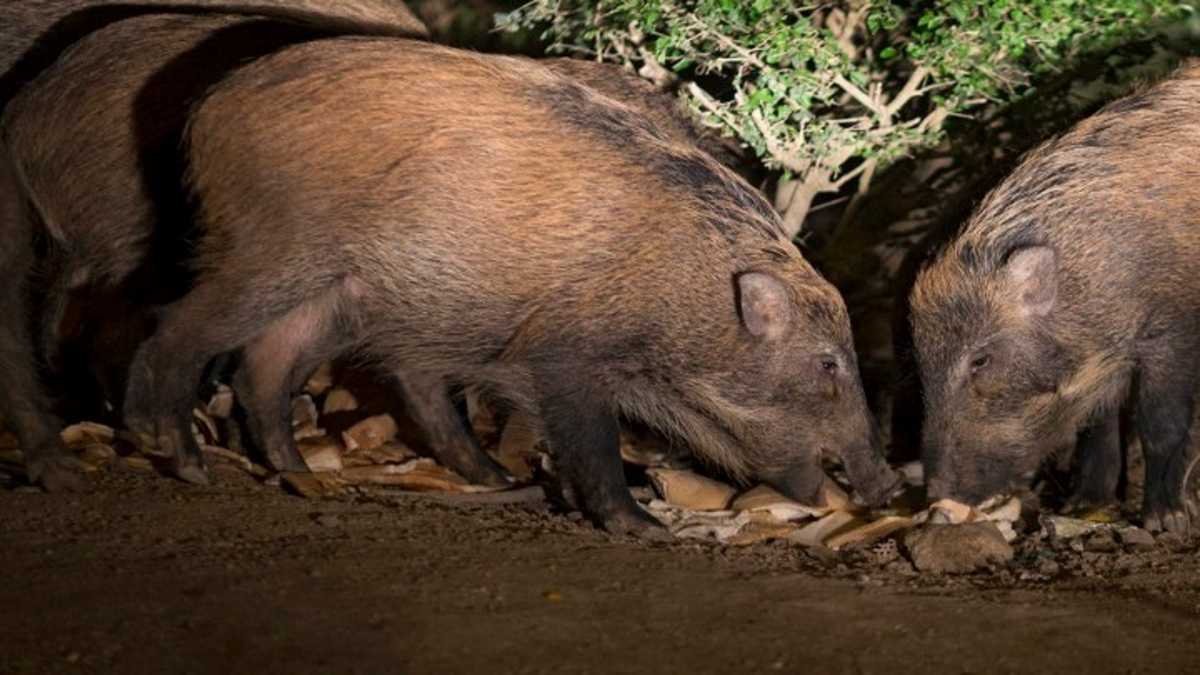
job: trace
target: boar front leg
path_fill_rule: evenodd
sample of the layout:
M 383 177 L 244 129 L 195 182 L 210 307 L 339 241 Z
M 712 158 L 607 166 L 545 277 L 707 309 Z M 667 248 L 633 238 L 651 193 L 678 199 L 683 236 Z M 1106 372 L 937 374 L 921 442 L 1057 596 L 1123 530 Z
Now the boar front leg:
M 441 377 L 415 372 L 403 372 L 395 375 L 409 412 L 425 434 L 427 442 L 438 461 L 454 470 L 474 484 L 502 487 L 512 484 L 512 480 L 505 471 L 482 450 L 448 395 L 446 384 Z
M 1186 349 L 1168 349 L 1160 344 L 1141 360 L 1137 383 L 1136 426 L 1142 441 L 1145 458 L 1145 490 L 1143 513 L 1145 527 L 1152 531 L 1186 532 L 1190 526 L 1188 501 L 1185 497 L 1185 481 L 1189 464 L 1189 439 L 1194 407 L 1194 383 L 1196 364 L 1190 355 L 1196 353 L 1189 343 Z
M 1120 429 L 1120 411 L 1100 412 L 1080 434 L 1077 447 L 1078 468 L 1074 490 L 1068 504 L 1069 511 L 1079 511 L 1105 507 L 1115 502 L 1123 465 Z
M 574 490 L 588 516 L 608 531 L 659 540 L 670 539 L 670 535 L 657 520 L 642 510 L 632 497 L 625 479 L 619 447 L 619 427 L 617 419 L 601 397 L 576 385 L 579 375 L 565 375 L 560 371 L 540 375 L 537 379 L 540 391 L 540 409 L 551 452 L 561 476 Z

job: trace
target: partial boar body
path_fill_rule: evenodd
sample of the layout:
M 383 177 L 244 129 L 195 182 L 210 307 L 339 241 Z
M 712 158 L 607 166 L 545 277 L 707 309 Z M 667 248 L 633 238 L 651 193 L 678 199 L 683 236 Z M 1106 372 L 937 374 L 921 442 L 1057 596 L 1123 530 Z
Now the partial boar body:
M 15 0 L 0 4 L 0 73 L 8 73 L 15 67 L 26 80 L 35 75 L 34 63 L 42 67 L 50 64 L 64 48 L 109 23 L 136 16 L 164 12 L 201 15 L 217 12 L 250 16 L 269 16 L 329 29 L 340 29 L 348 32 L 428 37 L 428 30 L 402 0 L 145 0 L 138 2 L 112 2 L 108 0 Z
M 593 517 L 615 531 L 651 532 L 657 524 L 634 503 L 624 482 L 618 445 L 617 415 L 626 414 L 684 438 L 703 456 L 739 477 L 762 477 L 797 499 L 814 502 L 825 480 L 818 458 L 822 449 L 843 456 L 860 491 L 872 499 L 886 496 L 896 479 L 883 460 L 860 385 L 846 309 L 836 290 L 816 273 L 788 240 L 773 209 L 743 181 L 694 147 L 676 143 L 635 111 L 528 60 L 480 55 L 421 43 L 348 38 L 309 43 L 260 60 L 229 77 L 195 110 L 189 133 L 190 177 L 206 231 L 197 252 L 201 273 L 192 291 L 166 311 L 157 333 L 142 346 L 132 368 L 125 417 L 134 430 L 178 455 L 181 474 L 202 475 L 202 461 L 179 424 L 206 361 L 214 354 L 245 345 L 246 352 L 313 356 L 330 332 L 348 334 L 359 355 L 407 378 L 492 389 L 540 418 L 559 467 Z M 466 431 L 443 399 L 417 416 L 461 437 Z M 461 442 L 463 452 L 479 452 L 472 442 Z
M 913 335 L 926 398 L 923 453 L 932 494 L 971 502 L 1027 485 L 1047 455 L 1079 438 L 1081 470 L 1075 496 L 1080 503 L 1112 501 L 1122 469 L 1118 413 L 1127 405 L 1146 451 L 1146 485 L 1143 512 L 1148 527 L 1187 530 L 1192 499 L 1185 498 L 1185 481 L 1192 461 L 1189 443 L 1200 361 L 1200 275 L 1200 91 L 1200 64 L 1191 63 L 1163 82 L 1111 104 L 1064 135 L 1035 150 L 982 203 L 960 233 L 920 274 L 911 295 Z
M 37 375 L 36 339 L 41 332 L 42 354 L 54 355 L 63 308 L 72 292 L 88 289 L 123 301 L 122 330 L 93 332 L 109 351 L 130 353 L 152 321 L 138 312 L 183 293 L 181 265 L 187 254 L 189 211 L 180 185 L 182 165 L 178 150 L 189 106 L 230 69 L 287 44 L 349 31 L 424 35 L 424 28 L 398 0 L 313 1 L 291 0 L 254 5 L 301 22 L 212 13 L 215 7 L 249 10 L 215 2 L 195 2 L 182 7 L 110 5 L 88 2 L 0 2 L 0 50 L 9 68 L 0 84 L 5 110 L 0 123 L 5 141 L 0 191 L 0 262 L 12 281 L 0 297 L 0 315 L 20 318 L 0 334 L 0 358 L 4 364 L 6 394 L 0 402 L 22 439 L 32 478 L 40 481 L 48 469 L 69 462 L 57 437 L 58 421 Z M 34 319 L 39 294 L 31 292 L 35 240 L 49 240 L 50 254 L 35 276 L 44 297 L 45 317 Z M 316 28 L 321 11 L 327 12 L 327 26 Z M 281 460 L 275 466 L 304 467 Z
M 695 145 L 724 165 L 737 171 L 748 179 L 748 171 L 743 166 L 743 157 L 737 141 L 723 137 L 714 130 L 703 127 L 674 93 L 660 89 L 641 77 L 617 65 L 573 58 L 549 58 L 538 62 L 553 71 L 587 86 L 601 94 L 634 108 L 662 133 L 666 134 L 674 141 Z

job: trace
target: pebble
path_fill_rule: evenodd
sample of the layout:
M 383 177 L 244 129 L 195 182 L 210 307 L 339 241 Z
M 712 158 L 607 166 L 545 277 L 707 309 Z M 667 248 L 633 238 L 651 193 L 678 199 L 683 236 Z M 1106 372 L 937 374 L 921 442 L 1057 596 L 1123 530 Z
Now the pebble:
M 1122 544 L 1127 547 L 1136 549 L 1141 548 L 1151 548 L 1155 546 L 1156 542 L 1152 534 L 1144 529 L 1136 527 L 1129 527 L 1117 530 L 1117 535 L 1120 539 Z
M 969 573 L 996 563 L 1005 563 L 1013 558 L 1014 551 L 994 523 L 984 521 L 950 525 L 931 525 L 909 532 L 904 539 L 904 543 L 916 568 L 922 572 L 945 574 Z

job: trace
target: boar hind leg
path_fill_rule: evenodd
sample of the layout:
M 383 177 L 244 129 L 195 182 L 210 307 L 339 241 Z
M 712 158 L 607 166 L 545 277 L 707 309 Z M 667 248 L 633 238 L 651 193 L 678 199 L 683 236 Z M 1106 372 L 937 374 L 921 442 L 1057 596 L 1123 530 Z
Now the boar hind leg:
M 459 473 L 472 483 L 499 487 L 510 485 L 512 481 L 508 474 L 481 449 L 466 424 L 460 411 L 455 407 L 448 394 L 446 384 L 442 378 L 413 372 L 405 372 L 395 376 L 403 393 L 408 410 L 427 437 L 428 444 L 438 461 Z
M 619 427 L 617 419 L 600 398 L 585 390 L 571 387 L 560 371 L 537 378 L 541 390 L 540 408 L 554 462 L 562 477 L 574 491 L 587 515 L 610 532 L 663 540 L 670 536 L 659 522 L 640 508 L 632 497 L 625 479 L 619 448 Z
M 191 412 L 206 366 L 215 356 L 240 348 L 258 338 L 264 327 L 287 315 L 309 299 L 322 297 L 329 287 L 313 288 L 314 280 L 288 278 L 260 266 L 257 275 L 245 275 L 246 266 L 230 264 L 200 280 L 192 291 L 165 311 L 156 333 L 139 348 L 130 370 L 125 406 L 125 423 L 146 444 L 174 457 L 176 475 L 188 482 L 205 483 L 209 480 L 200 450 L 190 432 Z
M 1108 506 L 1116 501 L 1118 487 L 1124 466 L 1121 446 L 1120 419 L 1119 411 L 1100 413 L 1080 434 L 1077 447 L 1078 467 L 1075 486 L 1069 504 L 1070 511 L 1086 510 Z
M 64 446 L 59 435 L 63 423 L 52 413 L 52 406 L 38 376 L 27 286 L 34 265 L 33 230 L 12 168 L 0 158 L 0 267 L 8 279 L 0 285 L 0 375 L 0 414 L 16 432 L 23 451 L 29 480 L 52 492 L 78 489 L 84 486 L 79 464 Z
M 1177 352 L 1164 350 L 1150 354 L 1142 360 L 1137 382 L 1135 421 L 1142 442 L 1145 459 L 1145 485 L 1143 509 L 1144 525 L 1151 531 L 1187 532 L 1190 525 L 1184 482 L 1187 477 L 1190 429 L 1193 418 L 1195 365 L 1190 357 L 1172 358 L 1192 351 Z
M 294 385 L 342 347 L 347 340 L 338 311 L 338 292 L 330 291 L 317 299 L 304 303 L 274 321 L 243 349 L 242 363 L 234 377 L 234 388 L 246 417 L 247 425 L 255 444 L 270 466 L 278 471 L 307 472 L 308 468 L 296 447 L 291 428 L 291 397 Z
M 16 433 L 24 454 L 28 480 L 52 492 L 78 490 L 84 486 L 79 463 L 64 446 L 59 435 L 62 424 L 51 411 L 51 404 L 41 385 L 36 371 L 32 340 L 25 317 L 23 297 L 24 283 L 0 284 L 0 310 L 8 319 L 0 320 L 0 370 L 5 376 L 0 385 L 0 411 Z M 23 279 L 25 275 L 18 276 L 6 269 L 6 273 L 17 279 Z

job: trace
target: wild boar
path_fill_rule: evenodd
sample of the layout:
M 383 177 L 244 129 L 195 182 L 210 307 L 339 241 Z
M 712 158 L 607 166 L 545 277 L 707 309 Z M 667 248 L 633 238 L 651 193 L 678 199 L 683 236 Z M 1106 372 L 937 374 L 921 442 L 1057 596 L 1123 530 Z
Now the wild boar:
M 1200 65 L 1190 63 L 1167 80 L 1110 104 L 1063 135 L 1033 150 L 1009 176 L 986 197 L 953 240 L 920 273 L 911 294 L 913 339 L 926 402 L 922 454 L 932 495 L 975 501 L 1028 484 L 1047 455 L 1079 438 L 1080 472 L 1075 498 L 1082 503 L 1112 501 L 1122 471 L 1118 413 L 1127 408 L 1145 451 L 1146 477 L 1143 517 L 1149 529 L 1187 530 L 1195 505 L 1184 486 L 1192 461 L 1190 439 L 1200 350 L 1200 287 L 1194 269 L 1200 258 L 1200 114 Z
M 72 465 L 56 436 L 61 426 L 38 379 L 36 335 L 41 333 L 42 355 L 53 357 L 63 307 L 72 291 L 91 288 L 127 300 L 126 309 L 148 309 L 180 295 L 185 288 L 190 212 L 180 184 L 182 165 L 178 149 L 189 106 L 226 72 L 252 58 L 305 39 L 360 29 L 347 22 L 355 16 L 397 17 L 395 26 L 366 25 L 361 32 L 424 33 L 400 2 L 296 2 L 272 4 L 303 13 L 304 23 L 260 17 L 200 13 L 157 7 L 154 14 L 128 17 L 144 8 L 126 6 L 94 7 L 63 17 L 55 27 L 69 26 L 69 31 L 51 31 L 5 75 L 3 90 L 9 97 L 0 124 L 5 140 L 5 175 L 0 178 L 0 264 L 14 281 L 0 300 L 0 314 L 31 319 L 0 333 L 0 350 L 8 390 L 0 405 L 23 441 L 31 479 L 53 487 L 75 483 L 55 467 Z M 67 11 L 93 3 L 49 2 L 8 4 L 0 12 L 16 13 L 29 31 L 34 31 Z M 33 280 L 34 241 L 48 239 L 51 248 Z M 6 45 L 30 39 L 37 32 L 18 32 L 3 24 Z M 315 27 L 315 15 L 324 6 L 332 17 L 329 27 Z M 275 458 L 278 467 L 300 469 L 297 458 Z M 119 319 L 134 328 L 146 318 L 134 315 Z M 42 297 L 44 317 L 36 306 Z
M 858 377 L 846 309 L 838 293 L 798 253 L 769 204 L 734 174 L 694 147 L 673 142 L 635 110 L 526 60 L 477 54 L 416 42 L 349 37 L 308 43 L 259 60 L 228 77 L 195 109 L 187 137 L 190 181 L 204 231 L 197 250 L 198 278 L 190 293 L 166 309 L 157 332 L 137 351 L 124 410 L 131 430 L 176 456 L 181 477 L 204 481 L 203 461 L 185 426 L 194 386 L 211 355 L 242 347 L 248 352 L 300 358 L 337 343 L 407 380 L 491 388 L 539 418 L 561 470 L 592 517 L 612 531 L 647 533 L 659 526 L 635 504 L 625 486 L 618 447 L 618 414 L 640 419 L 687 440 L 700 455 L 739 477 L 764 479 L 796 498 L 813 503 L 826 479 L 819 460 L 822 450 L 842 456 L 859 491 L 870 501 L 888 495 L 897 478 L 884 462 Z M 454 437 L 463 452 L 480 452 L 443 396 L 424 405 L 421 422 Z M 279 425 L 279 375 L 249 397 L 261 417 Z

